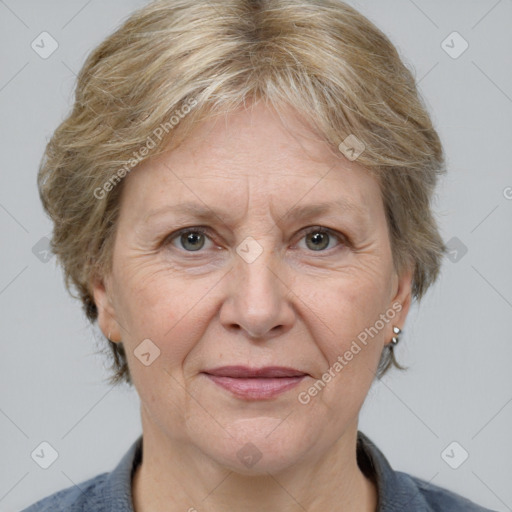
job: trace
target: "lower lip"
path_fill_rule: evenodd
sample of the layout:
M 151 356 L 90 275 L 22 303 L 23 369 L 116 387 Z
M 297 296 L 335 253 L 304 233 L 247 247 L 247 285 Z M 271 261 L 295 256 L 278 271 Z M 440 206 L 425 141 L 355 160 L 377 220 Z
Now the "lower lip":
M 204 374 L 211 380 L 219 386 L 229 391 L 239 398 L 258 400 L 271 398 L 295 387 L 304 379 L 305 375 L 294 377 L 264 378 L 236 378 Z

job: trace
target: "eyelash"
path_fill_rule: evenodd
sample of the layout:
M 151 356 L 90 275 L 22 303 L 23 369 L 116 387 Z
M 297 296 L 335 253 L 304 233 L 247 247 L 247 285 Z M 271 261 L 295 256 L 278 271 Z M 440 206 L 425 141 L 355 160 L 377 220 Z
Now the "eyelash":
M 301 239 L 312 233 L 317 233 L 326 234 L 337 239 L 340 243 L 342 247 L 350 246 L 350 241 L 343 235 L 329 228 L 318 226 L 312 226 L 310 227 L 304 228 L 304 233 Z M 172 241 L 178 238 L 183 234 L 188 233 L 192 233 L 201 234 L 211 239 L 211 229 L 201 226 L 190 227 L 184 228 L 172 233 L 165 238 L 164 245 L 171 245 Z M 328 253 L 337 248 L 335 246 L 334 248 L 316 251 L 310 251 L 308 252 Z M 183 252 L 193 254 L 194 252 L 201 253 L 201 250 L 195 251 L 187 251 L 182 249 Z

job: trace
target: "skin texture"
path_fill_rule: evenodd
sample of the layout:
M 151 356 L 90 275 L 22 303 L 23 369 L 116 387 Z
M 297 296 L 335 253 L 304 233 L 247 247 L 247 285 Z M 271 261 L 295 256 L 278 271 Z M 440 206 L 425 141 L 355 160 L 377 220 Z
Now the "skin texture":
M 133 493 L 135 511 L 313 511 L 375 511 L 377 507 L 376 487 L 358 468 L 356 460 L 357 417 L 374 377 L 382 349 L 393 337 L 392 327 L 404 325 L 411 298 L 411 271 L 397 275 L 393 265 L 388 230 L 378 181 L 361 166 L 332 151 L 289 109 L 281 119 L 272 109 L 259 104 L 200 124 L 179 148 L 146 161 L 125 178 L 111 274 L 94 280 L 94 296 L 99 312 L 98 322 L 105 335 L 124 344 L 133 381 L 141 400 L 143 435 L 143 463 L 134 476 Z M 251 401 L 238 398 L 210 381 L 201 371 L 222 365 L 290 366 L 309 374 L 298 386 L 271 399 Z M 395 302 L 401 309 L 307 404 L 299 403 L 298 394 L 308 390 L 349 348 L 360 333 L 374 324 Z M 216 212 L 209 220 L 169 211 L 151 216 L 151 212 L 191 201 Z M 331 212 L 302 218 L 288 212 L 294 207 L 337 201 Z M 149 366 L 143 365 L 133 352 L 148 337 L 161 353 Z M 254 237 L 263 252 L 250 264 L 235 251 L 247 237 Z M 236 455 L 248 442 L 255 446 L 262 457 L 250 468 Z M 193 244 L 187 244 L 187 235 L 172 237 L 178 229 L 205 226 L 210 231 Z M 319 226 L 332 230 L 316 246 L 304 228 Z

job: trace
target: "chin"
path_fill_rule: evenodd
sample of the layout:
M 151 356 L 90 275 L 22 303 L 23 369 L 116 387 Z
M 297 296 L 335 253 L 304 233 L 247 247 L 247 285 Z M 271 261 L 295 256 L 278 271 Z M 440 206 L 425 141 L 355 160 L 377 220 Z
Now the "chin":
M 247 475 L 265 475 L 282 471 L 292 466 L 304 457 L 304 453 L 310 449 L 316 437 L 313 433 L 305 435 L 299 425 L 290 424 L 288 420 L 283 421 L 284 415 L 282 419 L 268 416 L 236 420 L 225 426 L 220 439 L 212 433 L 220 434 L 218 429 L 209 430 L 208 434 L 204 433 L 194 440 L 199 449 L 213 461 L 236 473 Z

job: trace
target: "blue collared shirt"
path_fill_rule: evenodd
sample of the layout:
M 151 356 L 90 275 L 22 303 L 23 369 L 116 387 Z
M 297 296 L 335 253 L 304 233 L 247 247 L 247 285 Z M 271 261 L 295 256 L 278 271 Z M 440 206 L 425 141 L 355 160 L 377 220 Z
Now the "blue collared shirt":
M 452 492 L 405 473 L 393 470 L 385 457 L 370 439 L 362 433 L 358 431 L 357 448 L 357 460 L 362 471 L 368 476 L 373 477 L 378 489 L 378 512 L 492 512 Z M 103 473 L 91 479 L 53 494 L 26 508 L 24 512 L 134 512 L 131 487 L 134 470 L 142 461 L 142 434 L 132 445 L 114 470 L 109 473 Z

